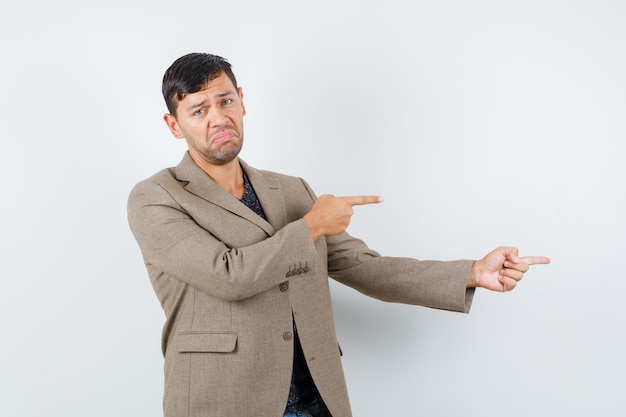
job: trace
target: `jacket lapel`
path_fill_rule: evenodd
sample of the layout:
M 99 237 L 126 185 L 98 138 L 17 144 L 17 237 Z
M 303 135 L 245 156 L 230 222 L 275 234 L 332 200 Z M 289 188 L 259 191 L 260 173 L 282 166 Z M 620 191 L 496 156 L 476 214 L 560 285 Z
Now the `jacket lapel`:
M 287 214 L 280 182 L 276 176 L 272 175 L 267 175 L 247 165 L 244 161 L 240 160 L 241 165 L 257 195 L 268 221 L 274 229 L 278 230 L 285 226 L 287 222 Z
M 259 172 L 247 166 L 245 163 L 241 162 L 242 166 L 255 190 L 267 217 L 268 221 L 263 219 L 247 207 L 240 201 L 217 184 L 192 160 L 187 151 L 182 160 L 176 168 L 176 179 L 188 183 L 183 187 L 191 193 L 238 216 L 247 220 L 261 228 L 270 236 L 276 233 L 274 229 L 272 219 L 280 217 L 279 213 L 274 213 L 276 210 L 271 202 L 273 198 L 267 194 L 276 194 L 271 192 L 270 185 Z M 268 223 L 269 220 L 272 224 Z

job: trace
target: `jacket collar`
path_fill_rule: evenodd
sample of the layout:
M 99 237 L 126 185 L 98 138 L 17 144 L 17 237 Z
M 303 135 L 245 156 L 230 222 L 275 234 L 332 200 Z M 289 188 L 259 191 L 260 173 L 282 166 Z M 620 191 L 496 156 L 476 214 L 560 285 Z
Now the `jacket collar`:
M 175 170 L 175 175 L 178 181 L 186 182 L 185 189 L 201 198 L 251 222 L 261 228 L 270 236 L 276 232 L 273 224 L 280 228 L 286 223 L 286 213 L 279 183 L 276 178 L 268 178 L 261 172 L 249 166 L 240 159 L 239 161 L 243 170 L 246 174 L 255 191 L 267 218 L 267 221 L 260 217 L 241 202 L 217 184 L 193 161 L 187 151 Z

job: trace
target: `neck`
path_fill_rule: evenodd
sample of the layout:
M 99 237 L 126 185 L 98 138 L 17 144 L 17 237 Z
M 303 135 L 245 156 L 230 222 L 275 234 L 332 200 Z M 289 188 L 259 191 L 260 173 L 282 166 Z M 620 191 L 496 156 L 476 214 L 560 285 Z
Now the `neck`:
M 238 199 L 242 198 L 245 190 L 243 178 L 243 172 L 238 158 L 235 158 L 231 161 L 222 165 L 214 165 L 202 160 L 197 160 L 191 152 L 190 155 L 194 161 L 212 180 L 232 195 Z

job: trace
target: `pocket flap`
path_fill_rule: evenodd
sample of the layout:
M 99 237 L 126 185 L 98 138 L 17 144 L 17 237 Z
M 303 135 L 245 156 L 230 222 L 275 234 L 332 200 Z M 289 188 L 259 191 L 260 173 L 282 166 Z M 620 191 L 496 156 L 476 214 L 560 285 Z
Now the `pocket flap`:
M 221 353 L 232 352 L 235 350 L 237 338 L 237 334 L 233 333 L 217 332 L 190 332 L 179 334 L 178 341 L 178 351 L 181 352 L 223 352 Z

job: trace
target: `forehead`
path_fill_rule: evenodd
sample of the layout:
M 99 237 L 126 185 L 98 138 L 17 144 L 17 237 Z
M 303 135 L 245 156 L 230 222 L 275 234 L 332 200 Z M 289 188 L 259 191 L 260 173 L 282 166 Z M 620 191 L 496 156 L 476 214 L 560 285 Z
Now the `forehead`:
M 189 108 L 214 100 L 218 100 L 229 95 L 237 95 L 237 90 L 229 77 L 226 74 L 222 73 L 220 75 L 213 79 L 206 82 L 202 89 L 196 92 L 187 94 L 179 101 L 179 107 Z

